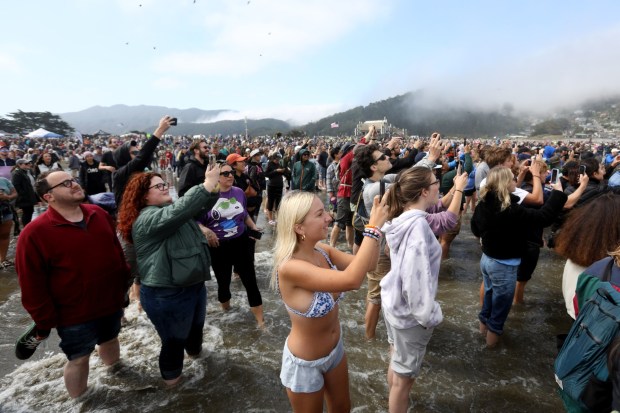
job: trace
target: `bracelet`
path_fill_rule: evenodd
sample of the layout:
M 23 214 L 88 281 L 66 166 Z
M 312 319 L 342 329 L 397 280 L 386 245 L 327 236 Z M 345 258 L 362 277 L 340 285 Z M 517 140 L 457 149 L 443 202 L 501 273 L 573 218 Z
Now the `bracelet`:
M 374 226 L 368 226 L 362 231 L 365 232 L 369 232 L 377 234 L 382 235 L 382 233 L 380 229 L 378 227 Z
M 370 228 L 375 229 L 380 231 L 380 228 L 376 226 L 368 224 L 364 225 L 365 228 Z
M 361 235 L 370 237 L 378 241 L 384 235 L 382 235 L 381 231 L 374 229 L 370 228 L 366 228 Z
M 540 175 L 533 175 L 533 177 L 541 178 L 540 177 Z
M 463 193 L 463 191 L 461 190 L 455 189 L 455 192 L 459 192 Z
M 380 241 L 380 238 L 372 234 L 365 232 L 362 234 L 364 237 L 368 237 L 373 239 L 377 241 Z

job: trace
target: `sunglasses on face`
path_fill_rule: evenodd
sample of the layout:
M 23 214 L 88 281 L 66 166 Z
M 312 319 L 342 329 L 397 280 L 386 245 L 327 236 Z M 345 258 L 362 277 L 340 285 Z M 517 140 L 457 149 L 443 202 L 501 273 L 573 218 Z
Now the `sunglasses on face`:
M 73 183 L 77 183 L 77 180 L 72 178 L 73 179 L 68 179 L 63 181 L 58 184 L 51 187 L 48 191 L 49 192 L 56 188 L 60 186 L 64 186 L 66 188 L 71 188 L 73 184 Z
M 388 157 L 384 154 L 381 155 L 381 156 L 376 159 L 375 158 L 375 163 L 381 161 L 385 160 Z
M 225 172 L 220 172 L 220 176 L 228 177 L 232 175 L 234 173 L 231 171 L 223 171 Z
M 163 192 L 164 191 L 169 187 L 169 184 L 165 182 L 163 182 L 153 185 L 147 189 L 151 189 L 156 187 L 159 190 Z
M 135 151 L 131 151 L 130 154 L 133 155 L 138 155 L 139 153 L 139 151 L 137 150 L 133 150 Z

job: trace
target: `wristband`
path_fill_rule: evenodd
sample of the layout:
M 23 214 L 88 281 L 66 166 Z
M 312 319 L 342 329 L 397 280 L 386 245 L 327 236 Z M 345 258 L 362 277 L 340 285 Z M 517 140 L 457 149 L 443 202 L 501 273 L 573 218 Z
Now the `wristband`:
M 373 239 L 379 242 L 380 238 L 372 234 L 365 232 L 362 234 L 364 237 L 368 237 Z
M 461 190 L 455 189 L 455 192 L 459 192 L 463 193 L 463 191 Z
M 533 177 L 541 178 L 540 177 L 540 175 L 533 175 Z
M 368 224 L 367 224 L 363 226 L 366 228 L 364 229 L 368 228 L 372 228 L 380 231 L 380 228 L 376 226 Z

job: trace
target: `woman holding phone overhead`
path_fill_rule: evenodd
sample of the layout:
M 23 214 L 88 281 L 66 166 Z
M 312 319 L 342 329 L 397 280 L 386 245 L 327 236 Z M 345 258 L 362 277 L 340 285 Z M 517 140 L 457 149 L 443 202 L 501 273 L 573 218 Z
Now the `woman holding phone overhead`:
M 519 204 L 519 197 L 515 196 L 516 179 L 510 169 L 504 166 L 496 166 L 490 170 L 486 184 L 481 190 L 480 199 L 471 221 L 472 233 L 477 237 L 481 238 L 482 254 L 480 265 L 484 288 L 482 309 L 479 314 L 480 331 L 485 335 L 487 347 L 494 347 L 503 333 L 504 324 L 513 303 L 518 268 L 527 245 L 528 229 L 534 226 L 542 227 L 551 225 L 562 209 L 568 197 L 561 190 L 560 182 L 553 185 L 553 190 L 549 198 L 540 209 L 526 208 Z M 539 168 L 533 168 L 537 173 Z
M 203 184 L 196 185 L 174 203 L 170 197 L 168 185 L 159 174 L 151 172 L 134 173 L 125 188 L 118 219 L 118 230 L 124 240 L 134 244 L 141 283 L 140 302 L 157 331 L 162 343 L 159 359 L 160 374 L 167 385 L 176 385 L 180 380 L 183 367 L 184 351 L 190 356 L 198 356 L 202 351 L 203 330 L 206 313 L 206 292 L 205 281 L 210 279 L 209 267 L 210 257 L 206 243 L 193 217 L 213 206 L 218 198 L 217 190 L 218 168 L 206 171 Z
M 361 247 L 355 256 L 344 253 L 319 241 L 326 239 L 331 218 L 320 198 L 311 192 L 291 191 L 282 199 L 277 226 L 277 236 L 274 251 L 275 259 L 271 282 L 272 287 L 279 292 L 291 319 L 291 330 L 284 346 L 280 379 L 286 390 L 294 412 L 322 412 L 325 399 L 328 412 L 349 412 L 351 408 L 347 365 L 338 313 L 338 304 L 344 297 L 343 291 L 358 289 L 364 280 L 367 272 L 376 266 L 379 244 L 382 234 L 380 230 L 387 216 L 385 204 L 375 197 L 373 208 Z

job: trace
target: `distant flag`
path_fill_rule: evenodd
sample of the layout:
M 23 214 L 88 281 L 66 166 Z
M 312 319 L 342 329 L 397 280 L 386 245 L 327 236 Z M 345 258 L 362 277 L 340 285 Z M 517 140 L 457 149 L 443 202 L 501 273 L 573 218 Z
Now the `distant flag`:
M 338 128 L 339 126 L 340 125 L 336 122 L 332 122 L 334 123 L 331 123 L 331 128 Z
M 77 140 L 79 140 L 80 143 L 83 144 L 83 139 L 81 133 L 79 131 L 75 131 L 74 136 Z

